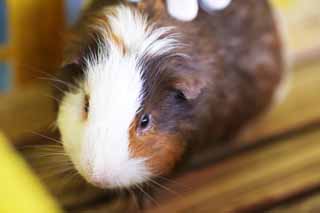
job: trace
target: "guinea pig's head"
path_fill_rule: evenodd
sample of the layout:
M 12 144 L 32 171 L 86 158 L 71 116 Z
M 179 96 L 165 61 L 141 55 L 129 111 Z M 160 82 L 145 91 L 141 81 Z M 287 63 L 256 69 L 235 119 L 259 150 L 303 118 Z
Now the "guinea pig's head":
M 84 55 L 76 56 L 77 59 L 62 68 L 59 90 L 60 96 L 57 122 L 64 148 L 79 173 L 90 183 L 102 188 L 124 188 L 134 186 L 145 182 L 152 178 L 166 174 L 171 171 L 184 152 L 185 142 L 186 137 L 182 129 L 188 129 L 189 120 L 192 116 L 193 103 L 200 91 L 194 87 L 195 83 L 187 79 L 173 68 L 186 57 L 177 50 L 182 46 L 172 28 L 158 28 L 152 25 L 139 13 L 126 7 L 122 6 L 112 10 L 112 14 L 106 13 L 105 17 L 99 17 L 99 23 L 92 28 L 98 31 L 99 40 L 95 37 L 94 47 L 90 46 Z

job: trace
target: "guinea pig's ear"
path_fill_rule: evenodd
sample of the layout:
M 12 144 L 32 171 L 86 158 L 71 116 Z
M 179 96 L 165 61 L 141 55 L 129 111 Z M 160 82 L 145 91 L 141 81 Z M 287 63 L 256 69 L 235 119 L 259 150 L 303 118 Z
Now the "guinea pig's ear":
M 176 83 L 175 88 L 183 93 L 183 94 L 187 100 L 193 100 L 197 99 L 204 89 L 206 85 L 207 84 L 203 81 L 199 79 L 193 78 L 186 78 L 182 79 L 177 82 Z

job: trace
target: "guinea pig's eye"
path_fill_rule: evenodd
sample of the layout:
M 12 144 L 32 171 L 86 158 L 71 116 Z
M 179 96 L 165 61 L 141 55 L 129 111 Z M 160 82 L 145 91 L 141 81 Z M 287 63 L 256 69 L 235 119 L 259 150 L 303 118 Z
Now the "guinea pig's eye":
M 147 129 L 145 128 L 149 127 L 151 120 L 151 116 L 149 114 L 145 114 L 141 117 L 140 121 L 139 126 L 141 129 Z
M 176 90 L 175 92 L 175 96 L 174 96 L 176 100 L 181 101 L 179 102 L 183 102 L 187 100 L 187 99 L 183 92 L 179 90 Z
M 87 119 L 90 106 L 89 101 L 89 96 L 87 95 L 85 95 L 84 100 L 83 110 L 84 112 L 84 118 Z

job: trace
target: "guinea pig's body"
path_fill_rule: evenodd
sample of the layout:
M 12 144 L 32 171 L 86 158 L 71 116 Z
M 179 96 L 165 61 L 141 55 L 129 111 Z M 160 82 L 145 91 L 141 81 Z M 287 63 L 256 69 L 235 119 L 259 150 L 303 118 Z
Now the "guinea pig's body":
M 267 108 L 272 101 L 276 90 L 281 82 L 284 66 L 280 40 L 271 11 L 267 2 L 262 0 L 235 0 L 224 10 L 208 14 L 202 11 L 193 22 L 180 22 L 168 16 L 163 1 L 147 0 L 138 5 L 126 5 L 117 1 L 109 1 L 97 0 L 85 13 L 73 31 L 74 38 L 67 43 L 65 61 L 59 75 L 60 81 L 56 94 L 59 106 L 57 123 L 60 130 L 64 147 L 79 173 L 89 182 L 102 188 L 129 187 L 143 183 L 152 178 L 169 173 L 187 150 L 200 150 L 211 144 L 228 138 L 236 133 L 242 125 Z

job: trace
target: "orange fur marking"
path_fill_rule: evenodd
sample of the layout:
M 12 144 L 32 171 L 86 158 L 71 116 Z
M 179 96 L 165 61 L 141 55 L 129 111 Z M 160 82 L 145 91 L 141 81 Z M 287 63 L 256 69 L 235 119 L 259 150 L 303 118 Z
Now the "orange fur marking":
M 138 135 L 136 130 L 137 124 L 137 120 L 135 120 L 129 131 L 130 139 L 129 147 L 131 154 L 133 158 L 145 157 L 148 158 L 147 165 L 152 173 L 156 175 L 164 175 L 170 172 L 178 161 L 179 161 L 183 153 L 184 149 L 184 144 L 181 136 L 175 134 L 171 134 L 158 132 L 153 129 L 148 130 L 144 135 Z

